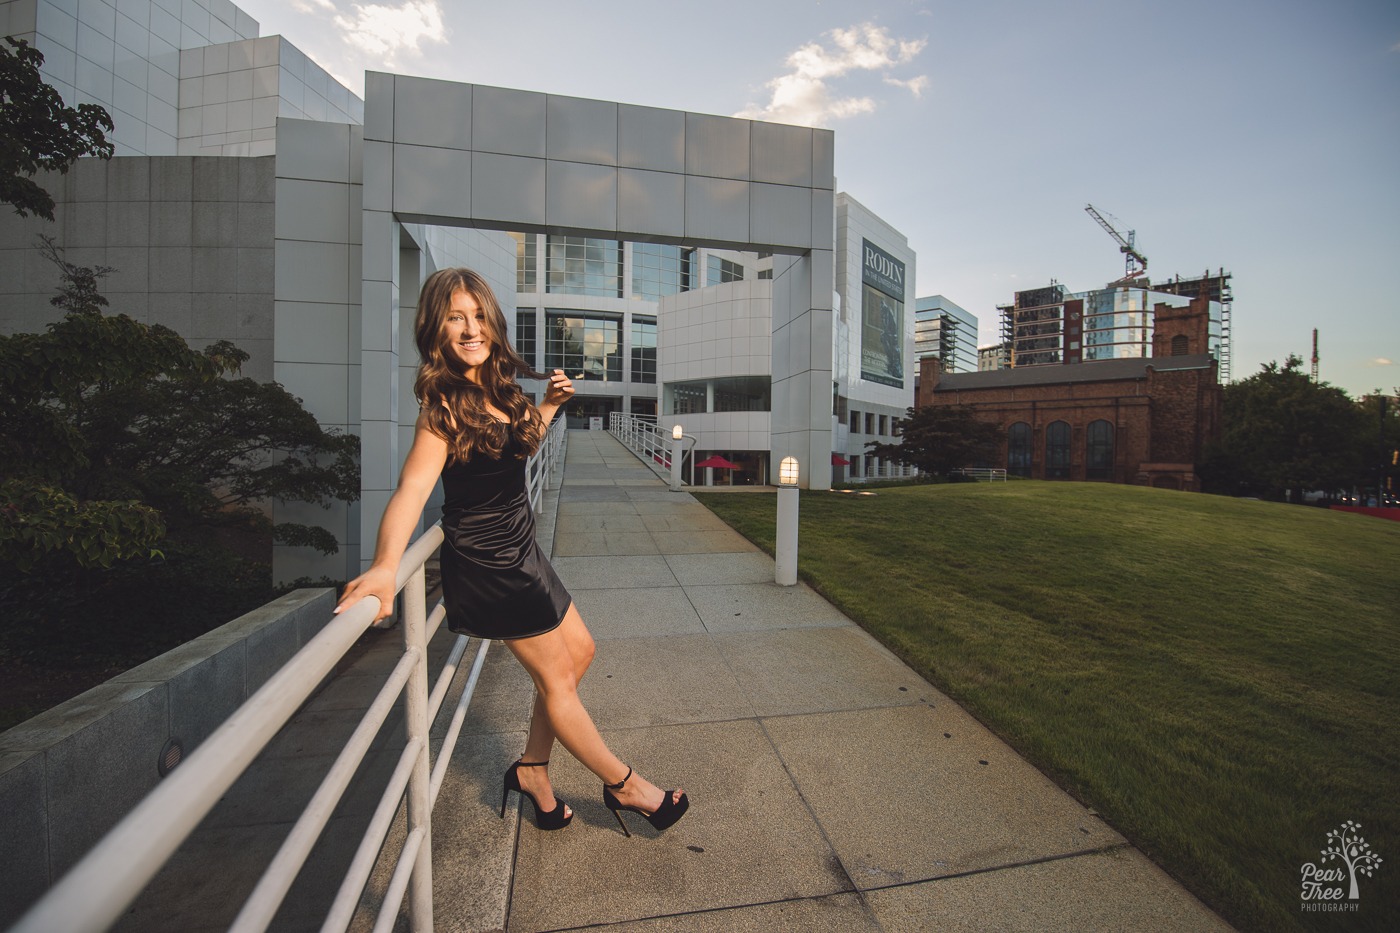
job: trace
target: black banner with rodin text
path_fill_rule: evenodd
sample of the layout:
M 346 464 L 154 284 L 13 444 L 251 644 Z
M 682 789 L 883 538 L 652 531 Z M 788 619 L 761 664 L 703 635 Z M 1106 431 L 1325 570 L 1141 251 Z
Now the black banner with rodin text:
M 904 342 L 905 264 L 868 240 L 862 239 L 862 295 L 861 374 L 864 379 L 902 389 L 904 385 L 904 369 L 903 350 Z

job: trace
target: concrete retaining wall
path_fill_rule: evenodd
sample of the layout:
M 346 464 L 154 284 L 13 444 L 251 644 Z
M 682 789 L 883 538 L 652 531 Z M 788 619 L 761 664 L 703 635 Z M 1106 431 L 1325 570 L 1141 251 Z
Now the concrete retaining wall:
M 0 735 L 0 917 L 0 929 L 10 925 L 160 781 L 156 762 L 169 737 L 177 737 L 187 755 L 329 621 L 336 596 L 332 589 L 299 589 L 88 691 Z

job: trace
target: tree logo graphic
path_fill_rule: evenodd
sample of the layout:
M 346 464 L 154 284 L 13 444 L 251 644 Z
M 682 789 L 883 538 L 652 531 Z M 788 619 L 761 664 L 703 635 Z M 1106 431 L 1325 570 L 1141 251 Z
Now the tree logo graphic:
M 1354 902 L 1359 900 L 1358 875 L 1370 877 L 1384 861 L 1357 832 L 1362 826 L 1348 819 L 1338 829 L 1327 833 L 1327 845 L 1321 852 L 1320 864 L 1308 863 L 1302 867 L 1302 897 L 1305 909 L 1318 909 L 1324 904 L 1333 904 L 1332 909 L 1356 909 L 1356 905 L 1336 903 L 1344 900 Z M 1329 862 L 1340 863 L 1325 867 Z M 1349 890 L 1342 887 L 1349 882 Z

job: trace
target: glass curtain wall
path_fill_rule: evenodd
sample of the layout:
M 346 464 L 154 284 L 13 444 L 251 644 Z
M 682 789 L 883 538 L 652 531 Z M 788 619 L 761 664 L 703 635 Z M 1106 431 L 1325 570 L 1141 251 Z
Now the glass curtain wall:
M 632 318 L 631 331 L 631 383 L 655 384 L 657 373 L 657 323 L 655 318 L 634 314 Z
M 744 268 L 742 264 L 711 254 L 707 258 L 707 268 L 706 285 L 710 286 L 744 280 Z
M 622 321 L 620 315 L 587 314 L 569 311 L 546 311 L 547 332 L 545 370 L 560 368 L 573 379 L 591 381 L 622 381 Z
M 623 294 L 622 261 L 622 246 L 621 241 L 579 237 L 549 236 L 546 247 L 546 291 L 550 293 L 620 298 Z
M 633 299 L 657 302 L 663 297 L 691 290 L 695 287 L 694 272 L 695 249 L 661 244 L 634 243 L 632 249 L 631 285 Z
M 534 292 L 537 287 L 536 267 L 537 263 L 537 237 L 533 234 L 513 232 L 509 234 L 516 240 L 516 292 Z

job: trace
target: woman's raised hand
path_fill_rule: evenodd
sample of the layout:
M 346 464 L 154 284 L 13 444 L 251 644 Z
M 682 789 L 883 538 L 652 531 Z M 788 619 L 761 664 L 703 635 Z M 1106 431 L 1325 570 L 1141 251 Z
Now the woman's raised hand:
M 573 397 L 574 391 L 572 380 L 560 369 L 554 369 L 549 377 L 549 384 L 546 390 L 543 403 L 558 406 L 563 404 Z
M 372 566 L 369 570 L 348 583 L 340 600 L 334 609 L 334 613 L 339 614 L 367 596 L 376 596 L 379 600 L 379 609 L 374 622 L 386 618 L 392 613 L 396 591 L 396 573 L 391 569 Z

